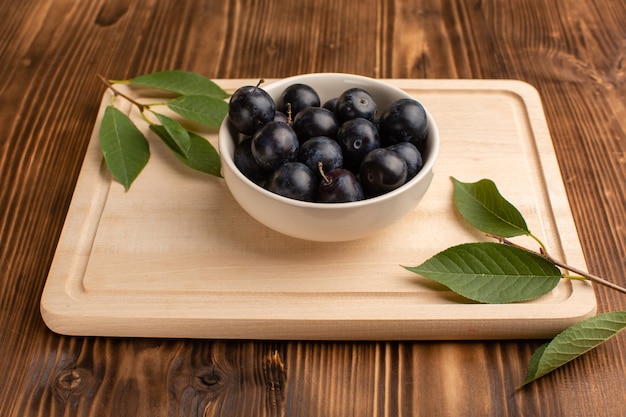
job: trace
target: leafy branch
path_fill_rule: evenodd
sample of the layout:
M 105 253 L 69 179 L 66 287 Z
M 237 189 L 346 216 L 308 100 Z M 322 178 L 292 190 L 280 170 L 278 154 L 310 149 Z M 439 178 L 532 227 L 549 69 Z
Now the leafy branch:
M 221 176 L 219 155 L 211 143 L 201 136 L 188 129 L 179 121 L 154 109 L 164 106 L 184 120 L 213 128 L 218 128 L 228 111 L 228 105 L 225 100 L 229 95 L 212 81 L 198 74 L 186 71 L 174 70 L 153 73 L 126 80 L 117 81 L 109 80 L 99 74 L 98 77 L 113 94 L 111 103 L 106 107 L 99 132 L 100 142 L 105 161 L 114 178 L 128 190 L 148 162 L 150 155 L 148 140 L 127 114 L 119 110 L 115 105 L 115 97 L 123 98 L 137 108 L 143 120 L 149 127 L 167 146 L 180 161 L 191 168 L 217 177 Z M 125 84 L 133 86 L 160 90 L 172 95 L 171 99 L 156 103 L 143 103 L 116 88 L 116 84 Z M 157 120 L 152 121 L 148 114 Z
M 528 228 L 525 220 L 519 210 L 504 198 L 491 180 L 483 179 L 475 183 L 464 183 L 452 178 L 454 185 L 453 197 L 456 208 L 466 221 L 498 242 L 480 242 L 463 244 L 449 248 L 435 255 L 418 266 L 405 268 L 410 271 L 434 280 L 446 286 L 451 290 L 469 299 L 483 303 L 502 303 L 521 302 L 537 298 L 554 289 L 561 279 L 574 279 L 587 280 L 626 293 L 626 289 L 560 261 L 549 255 L 545 246 Z M 574 324 L 537 349 L 532 356 L 529 363 L 527 377 L 520 387 L 532 382 L 601 344 L 626 328 L 626 311 L 616 311 L 595 316 Z M 529 236 L 539 243 L 540 251 L 535 251 L 524 247 L 509 240 L 518 236 Z M 561 272 L 560 268 L 567 270 L 568 274 Z

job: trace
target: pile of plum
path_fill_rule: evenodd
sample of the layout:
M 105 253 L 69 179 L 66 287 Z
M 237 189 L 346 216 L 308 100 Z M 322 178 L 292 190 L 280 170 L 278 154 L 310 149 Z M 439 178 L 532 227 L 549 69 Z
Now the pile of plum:
M 381 195 L 402 186 L 422 169 L 422 153 L 428 134 L 427 118 L 424 108 L 417 100 L 405 98 L 396 100 L 378 114 L 377 104 L 372 96 L 362 88 L 350 88 L 322 104 L 318 93 L 309 85 L 300 83 L 289 85 L 275 102 L 259 85 L 241 87 L 230 97 L 228 118 L 240 136 L 234 154 L 235 165 L 250 180 L 272 192 L 286 197 L 304 201 L 331 203 L 352 202 Z

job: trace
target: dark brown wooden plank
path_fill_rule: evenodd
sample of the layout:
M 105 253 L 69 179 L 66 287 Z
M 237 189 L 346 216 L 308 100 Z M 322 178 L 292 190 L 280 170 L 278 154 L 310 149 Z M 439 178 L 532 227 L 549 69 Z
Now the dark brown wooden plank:
M 27 0 L 18 2 L 0 2 L 0 16 L 6 17 L 0 29 L 0 371 L 0 416 L 76 416 L 131 415 L 135 416 L 308 415 L 422 415 L 624 415 L 625 347 L 622 335 L 521 391 L 514 388 L 524 377 L 527 360 L 541 341 L 360 343 L 151 340 L 61 337 L 50 333 L 39 319 L 38 303 L 104 87 L 94 74 L 121 79 L 160 69 L 183 68 L 215 78 L 271 78 L 316 71 L 334 71 L 393 78 L 518 78 L 535 85 L 541 94 L 589 269 L 626 286 L 626 82 L 626 2 L 614 0 L 537 2 L 532 0 L 494 1 L 458 0 L 367 1 L 363 2 L 307 0 L 299 3 L 263 0 L 218 1 L 80 2 Z M 598 287 L 600 311 L 624 309 L 624 296 Z

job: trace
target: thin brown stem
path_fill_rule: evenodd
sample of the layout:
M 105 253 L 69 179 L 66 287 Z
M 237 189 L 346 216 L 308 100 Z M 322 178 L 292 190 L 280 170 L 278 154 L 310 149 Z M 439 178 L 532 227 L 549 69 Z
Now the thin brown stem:
M 626 289 L 595 275 L 589 273 L 568 265 L 554 258 L 548 254 L 544 254 L 544 257 L 549 260 L 556 265 L 561 267 L 571 272 L 579 275 L 591 281 L 596 283 L 610 288 L 626 294 Z
M 326 184 L 330 184 L 331 181 L 330 180 L 325 174 L 323 167 L 323 163 L 320 161 L 318 161 L 318 169 L 321 175 L 323 180 Z
M 515 243 L 505 238 L 489 234 L 487 235 L 497 240 L 504 244 L 522 249 L 543 257 L 554 264 L 568 271 L 581 276 L 588 280 L 626 294 L 626 288 L 622 287 L 597 276 L 571 266 L 553 257 L 543 250 L 539 252 L 531 250 Z
M 131 103 L 139 108 L 140 112 L 142 112 L 143 113 L 148 106 L 138 102 L 132 98 L 123 93 L 116 89 L 112 83 L 100 74 L 95 75 L 104 83 L 106 84 L 108 88 L 112 91 L 114 95 L 122 97 L 127 100 Z

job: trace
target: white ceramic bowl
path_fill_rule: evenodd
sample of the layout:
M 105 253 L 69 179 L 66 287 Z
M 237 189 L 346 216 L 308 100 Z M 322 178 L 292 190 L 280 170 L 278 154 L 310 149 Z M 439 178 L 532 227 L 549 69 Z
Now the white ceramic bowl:
M 247 213 L 264 225 L 283 234 L 293 237 L 312 241 L 331 242 L 354 240 L 374 234 L 402 219 L 417 206 L 429 187 L 433 176 L 433 167 L 437 158 L 439 149 L 439 133 L 435 122 L 426 108 L 429 132 L 427 147 L 422 155 L 423 167 L 415 177 L 398 189 L 377 197 L 355 202 L 343 203 L 324 203 L 304 202 L 284 197 L 265 190 L 245 177 L 234 164 L 233 155 L 238 135 L 226 117 L 220 128 L 218 145 L 222 167 L 222 172 L 228 188 L 236 200 Z M 262 86 L 276 101 L 283 90 L 290 85 L 296 83 L 308 84 L 317 91 L 322 102 L 337 96 L 349 88 L 360 87 L 369 92 L 376 101 L 380 112 L 392 102 L 400 98 L 413 97 L 405 92 L 382 81 L 356 75 L 332 73 L 316 73 L 290 77 Z

